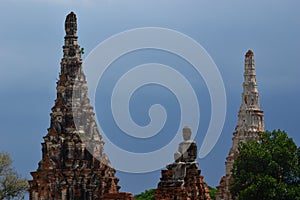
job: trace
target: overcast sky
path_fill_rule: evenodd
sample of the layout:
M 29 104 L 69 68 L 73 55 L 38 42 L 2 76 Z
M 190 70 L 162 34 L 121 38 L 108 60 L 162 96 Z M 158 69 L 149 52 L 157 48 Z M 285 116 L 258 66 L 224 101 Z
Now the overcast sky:
M 300 4 L 299 0 L 275 1 L 268 0 L 264 1 L 255 0 L 251 1 L 210 1 L 192 0 L 188 1 L 170 0 L 159 1 L 129 0 L 124 1 L 112 0 L 70 0 L 66 1 L 58 0 L 2 0 L 0 4 L 0 103 L 0 151 L 5 151 L 10 153 L 14 161 L 15 168 L 24 176 L 31 179 L 29 172 L 37 170 L 37 164 L 41 158 L 41 147 L 42 137 L 46 135 L 50 120 L 49 115 L 56 96 L 55 88 L 60 68 L 64 31 L 64 23 L 65 17 L 71 10 L 77 14 L 79 43 L 85 50 L 84 58 L 102 41 L 115 34 L 133 28 L 150 27 L 160 27 L 173 29 L 189 36 L 202 45 L 210 55 L 218 67 L 224 81 L 227 98 L 227 111 L 225 125 L 218 143 L 210 154 L 203 159 L 198 159 L 199 165 L 205 180 L 210 186 L 216 186 L 225 171 L 224 163 L 230 147 L 232 135 L 237 122 L 237 114 L 241 100 L 244 55 L 248 49 L 253 49 L 255 56 L 256 68 L 261 107 L 265 114 L 265 126 L 267 130 L 280 129 L 284 130 L 300 145 L 299 125 L 300 73 L 299 63 L 300 43 L 300 15 L 299 8 Z M 160 170 L 145 174 L 134 174 L 121 172 L 117 173 L 123 191 L 138 193 L 147 189 L 156 187 L 160 176 Z M 210 118 L 210 112 L 205 108 L 209 101 L 203 100 L 199 107 L 204 109 L 200 116 L 205 126 L 200 128 L 199 134 L 207 129 L 207 124 Z M 131 105 L 137 103 L 136 108 L 147 110 L 149 102 L 142 98 L 143 94 L 137 94 Z M 101 91 L 96 93 L 99 98 L 96 110 L 101 110 Z M 144 114 L 137 111 L 132 114 L 135 119 L 143 118 Z M 141 61 L 150 62 L 147 52 L 143 52 Z M 175 100 L 167 110 L 179 114 L 172 105 L 178 106 Z M 203 139 L 203 135 L 195 138 L 199 146 Z M 167 54 L 165 59 L 172 65 L 172 59 Z M 197 94 L 205 99 L 208 95 L 204 93 Z M 156 94 L 165 93 L 159 88 L 155 88 L 159 90 Z M 150 52 L 151 56 L 156 56 L 158 52 Z M 124 61 L 127 65 L 132 60 L 128 59 Z M 146 118 L 139 123 L 143 124 L 147 122 Z M 134 59 L 138 59 L 140 54 L 136 54 Z M 178 120 L 176 116 L 170 122 Z M 155 87 L 148 91 L 153 93 Z M 109 121 L 105 126 L 111 126 Z

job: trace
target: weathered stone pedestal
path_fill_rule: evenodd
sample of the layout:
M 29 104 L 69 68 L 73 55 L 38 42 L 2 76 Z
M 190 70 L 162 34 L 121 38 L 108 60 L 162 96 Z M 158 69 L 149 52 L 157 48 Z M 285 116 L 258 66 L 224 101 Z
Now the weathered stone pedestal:
M 190 128 L 184 126 L 183 133 L 184 141 L 179 144 L 178 151 L 174 155 L 175 162 L 171 164 L 167 165 L 167 170 L 162 170 L 161 174 L 162 176 L 158 185 L 158 187 L 155 191 L 154 196 L 156 200 L 210 200 L 209 190 L 204 180 L 203 176 L 201 176 L 201 170 L 198 169 L 198 163 L 196 162 L 197 152 L 197 146 L 194 141 L 190 140 L 191 132 Z

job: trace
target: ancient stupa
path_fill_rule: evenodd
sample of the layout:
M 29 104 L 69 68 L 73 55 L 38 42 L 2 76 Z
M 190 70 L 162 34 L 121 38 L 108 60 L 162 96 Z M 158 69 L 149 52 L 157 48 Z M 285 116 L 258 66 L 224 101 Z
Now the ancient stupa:
M 232 147 L 231 147 L 225 163 L 226 167 L 226 174 L 221 179 L 220 184 L 217 188 L 216 199 L 219 200 L 231 200 L 230 187 L 233 181 L 233 179 L 231 175 L 231 171 L 233 167 L 233 164 L 238 155 L 238 145 L 241 141 L 245 142 L 251 140 L 259 140 L 259 134 L 264 131 L 264 117 L 263 112 L 260 108 L 259 101 L 259 97 L 257 85 L 256 74 L 254 62 L 254 54 L 250 49 L 245 56 L 244 73 L 244 77 L 242 97 L 242 102 L 239 110 L 238 117 L 238 121 L 237 125 L 233 134 L 232 143 Z
M 105 154 L 103 149 L 104 143 L 97 127 L 94 117 L 95 114 L 87 96 L 87 83 L 82 68 L 81 49 L 77 42 L 77 22 L 75 13 L 71 12 L 66 18 L 65 25 L 66 34 L 63 49 L 63 57 L 61 61 L 61 69 L 57 86 L 57 96 L 54 107 L 52 109 L 50 127 L 46 136 L 43 137 L 44 141 L 42 144 L 42 160 L 39 162 L 37 171 L 31 173 L 33 180 L 29 181 L 30 187 L 29 191 L 30 195 L 30 200 L 72 200 L 127 200 L 134 199 L 130 193 L 119 193 L 118 178 L 115 177 L 115 170 L 110 165 L 109 160 Z M 93 139 L 89 146 L 92 151 L 88 151 L 86 147 L 87 143 L 83 143 L 81 135 Z M 74 116 L 79 117 L 80 121 L 76 124 L 74 122 Z
M 195 141 L 191 140 L 191 129 L 187 126 L 183 128 L 183 137 L 184 141 L 179 144 L 178 151 L 174 155 L 174 163 L 167 165 L 167 170 L 162 170 L 161 174 L 162 176 L 159 183 L 157 188 L 154 194 L 155 200 L 206 200 L 211 200 L 210 194 L 204 179 L 201 175 L 201 170 L 198 169 L 198 164 L 196 160 L 197 156 L 197 145 Z

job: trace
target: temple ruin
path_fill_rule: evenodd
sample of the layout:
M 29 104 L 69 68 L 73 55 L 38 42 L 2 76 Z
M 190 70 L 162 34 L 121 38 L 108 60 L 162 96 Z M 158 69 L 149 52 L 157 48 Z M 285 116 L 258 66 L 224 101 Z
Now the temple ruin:
M 238 117 L 238 121 L 237 125 L 233 134 L 232 143 L 232 147 L 231 147 L 225 163 L 226 169 L 226 174 L 221 178 L 220 183 L 217 187 L 216 200 L 232 200 L 232 197 L 230 193 L 230 187 L 233 182 L 231 171 L 233 167 L 233 164 L 238 155 L 238 144 L 241 142 L 246 142 L 250 140 L 259 140 L 259 134 L 264 131 L 264 117 L 263 112 L 260 108 L 259 101 L 259 97 L 257 85 L 256 74 L 254 62 L 254 54 L 250 49 L 245 56 L 244 73 L 244 77 L 242 97 L 242 102 L 239 110 Z
M 88 90 L 86 78 L 82 69 L 81 49 L 77 42 L 77 22 L 76 15 L 72 12 L 66 16 L 65 29 L 66 34 L 64 38 L 63 54 L 57 87 L 57 96 L 51 114 L 50 126 L 42 144 L 42 159 L 38 164 L 37 170 L 31 173 L 33 179 L 29 181 L 29 200 L 134 200 L 132 194 L 127 192 L 119 192 L 120 187 L 118 184 L 119 180 L 115 175 L 116 171 L 110 164 L 109 158 L 104 151 L 104 142 L 98 129 L 94 116 L 94 110 L 87 95 Z M 191 139 L 191 129 L 187 126 L 183 128 L 183 141 L 179 145 L 178 150 L 174 155 L 174 162 L 167 165 L 165 169 L 161 171 L 161 177 L 153 196 L 157 200 L 211 200 L 208 188 L 201 173 L 197 160 L 197 143 Z M 238 145 L 241 141 L 258 140 L 260 135 L 264 130 L 264 112 L 260 109 L 253 52 L 250 50 L 245 54 L 244 76 L 242 100 L 238 115 L 238 122 L 233 135 L 231 148 L 225 162 L 226 168 L 225 176 L 222 177 L 216 193 L 216 200 L 231 200 L 230 187 L 233 181 L 231 173 L 234 162 L 238 155 Z M 93 139 L 85 142 L 86 138 Z
M 63 57 L 61 61 L 61 68 L 57 85 L 57 96 L 54 107 L 52 109 L 50 127 L 46 136 L 43 137 L 44 141 L 42 144 L 42 160 L 38 163 L 38 167 L 37 171 L 31 173 L 33 180 L 29 181 L 30 187 L 29 192 L 30 196 L 30 200 L 111 200 L 132 200 L 133 196 L 129 193 L 120 193 L 118 183 L 119 179 L 115 177 L 115 169 L 112 168 L 108 159 L 103 149 L 104 143 L 98 130 L 94 117 L 95 114 L 87 96 L 87 83 L 82 68 L 81 49 L 77 42 L 77 22 L 75 13 L 71 12 L 66 18 L 65 25 L 66 34 L 63 49 Z M 81 141 L 82 136 L 93 138 L 93 142 L 88 144 Z M 74 120 L 74 116 L 79 117 L 79 122 L 75 125 Z M 89 145 L 92 152 L 87 150 L 86 145 Z

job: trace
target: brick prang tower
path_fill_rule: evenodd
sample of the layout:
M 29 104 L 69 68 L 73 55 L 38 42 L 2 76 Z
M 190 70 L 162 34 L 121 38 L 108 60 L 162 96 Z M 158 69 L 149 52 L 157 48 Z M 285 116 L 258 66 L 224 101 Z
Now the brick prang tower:
M 29 190 L 30 200 L 105 200 L 116 199 L 129 200 L 134 199 L 130 193 L 120 193 L 118 183 L 119 179 L 115 177 L 115 170 L 110 165 L 109 160 L 104 152 L 104 143 L 100 134 L 94 118 L 95 114 L 87 96 L 87 83 L 82 68 L 81 49 L 77 42 L 77 22 L 75 14 L 72 12 L 66 17 L 65 26 L 66 35 L 64 39 L 63 53 L 63 57 L 61 61 L 61 69 L 57 83 L 57 97 L 51 113 L 51 122 L 47 135 L 43 137 L 44 141 L 42 144 L 42 160 L 39 162 L 37 171 L 31 173 L 33 180 L 29 181 L 30 186 Z M 87 138 L 92 140 L 85 140 Z
M 231 171 L 233 167 L 233 164 L 236 159 L 238 155 L 238 146 L 240 142 L 246 142 L 250 140 L 258 141 L 260 133 L 264 132 L 264 117 L 263 112 L 260 108 L 259 99 L 254 61 L 254 53 L 249 49 L 245 56 L 244 73 L 244 77 L 242 97 L 242 102 L 239 110 L 238 117 L 238 121 L 237 125 L 233 134 L 232 143 L 232 147 L 231 147 L 225 163 L 226 169 L 226 174 L 221 179 L 220 183 L 217 187 L 216 200 L 232 200 L 232 197 L 230 193 L 230 187 L 233 182 Z

